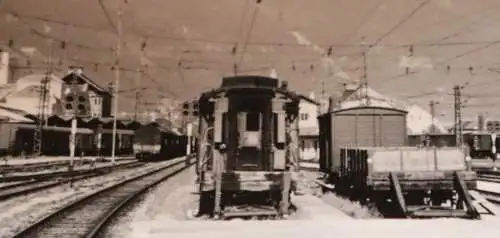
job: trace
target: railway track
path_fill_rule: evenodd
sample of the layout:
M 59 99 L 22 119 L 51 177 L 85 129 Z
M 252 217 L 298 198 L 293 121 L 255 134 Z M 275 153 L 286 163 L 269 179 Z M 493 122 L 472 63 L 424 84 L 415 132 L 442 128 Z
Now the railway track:
M 500 193 L 496 192 L 489 191 L 478 189 L 476 189 L 485 199 L 494 204 L 499 205 L 500 205 Z
M 478 182 L 479 181 L 495 183 L 500 183 L 500 172 L 496 171 L 477 171 Z M 499 205 L 500 205 L 500 193 L 496 192 L 479 189 L 476 189 L 485 199 L 494 204 Z
M 67 176 L 68 177 L 56 178 L 49 178 L 42 180 L 32 180 L 8 185 L 0 188 L 0 202 L 17 196 L 25 195 L 60 185 L 67 182 L 70 178 L 74 181 L 80 180 L 103 175 L 110 172 L 111 167 L 101 167 L 96 169 L 90 170 L 85 170 L 80 173 L 76 174 L 71 178 Z M 138 167 L 142 166 L 146 163 L 134 161 L 136 162 L 124 163 L 120 164 L 113 167 L 113 169 L 126 169 Z
M 42 180 L 46 180 L 69 176 L 68 167 L 67 169 L 68 164 L 66 164 L 65 167 L 58 168 L 58 171 L 48 171 L 43 173 L 39 173 L 35 172 L 18 175 L 12 175 L 8 176 L 0 177 L 0 183 L 19 182 L 23 181 Z M 89 173 L 89 168 L 85 168 L 81 165 L 75 165 L 74 169 L 72 173 L 74 175 L 80 175 Z M 96 163 L 96 169 L 98 170 L 102 170 L 107 168 L 111 168 L 111 165 L 104 165 Z M 138 161 L 133 161 L 131 162 L 119 162 L 112 167 L 117 167 L 128 164 L 133 163 Z
M 68 166 L 69 160 L 64 160 L 60 161 L 55 161 L 35 163 L 25 164 L 20 164 L 8 165 L 0 164 L 0 171 L 3 173 L 8 173 L 31 172 L 37 172 L 47 170 L 55 169 Z M 75 160 L 75 165 L 84 165 L 92 163 L 92 161 L 88 159 L 79 159 Z M 125 157 L 119 160 L 121 161 L 134 160 L 136 159 L 132 157 Z M 95 162 L 99 163 L 107 161 L 104 159 L 97 159 Z
M 497 183 L 500 183 L 500 176 L 498 175 L 479 174 L 476 176 L 478 176 L 478 180 L 481 181 Z
M 49 215 L 15 235 L 15 237 L 97 237 L 103 229 L 114 216 L 130 202 L 149 189 L 159 183 L 183 171 L 191 166 L 192 162 L 186 164 L 185 160 L 180 161 L 154 170 L 127 180 L 87 196 L 69 204 L 63 208 Z

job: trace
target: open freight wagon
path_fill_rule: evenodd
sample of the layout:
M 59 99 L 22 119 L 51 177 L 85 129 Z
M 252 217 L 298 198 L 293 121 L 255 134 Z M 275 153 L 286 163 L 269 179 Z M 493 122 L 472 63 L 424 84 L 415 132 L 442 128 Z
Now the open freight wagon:
M 356 148 L 342 148 L 340 152 L 341 163 L 340 168 L 339 181 L 336 188 L 342 193 L 347 193 L 359 200 L 364 201 L 369 200 L 376 204 L 385 204 L 382 209 L 388 209 L 405 217 L 453 217 L 476 218 L 480 216 L 473 205 L 468 190 L 476 188 L 476 173 L 471 171 L 464 153 L 457 148 L 426 148 L 404 147 L 358 147 Z

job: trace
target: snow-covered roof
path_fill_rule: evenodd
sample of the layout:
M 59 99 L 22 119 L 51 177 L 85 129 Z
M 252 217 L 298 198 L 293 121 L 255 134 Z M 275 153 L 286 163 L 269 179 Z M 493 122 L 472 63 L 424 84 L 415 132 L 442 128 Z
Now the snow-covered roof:
M 392 108 L 403 110 L 405 109 L 405 105 L 395 100 L 385 96 L 377 92 L 371 88 L 361 87 L 349 96 L 334 109 L 345 109 L 363 106 L 387 107 Z
M 26 122 L 31 123 L 35 121 L 29 119 L 26 117 L 27 113 L 21 110 L 15 109 L 2 104 L 1 106 L 0 104 L 0 121 L 19 122 Z

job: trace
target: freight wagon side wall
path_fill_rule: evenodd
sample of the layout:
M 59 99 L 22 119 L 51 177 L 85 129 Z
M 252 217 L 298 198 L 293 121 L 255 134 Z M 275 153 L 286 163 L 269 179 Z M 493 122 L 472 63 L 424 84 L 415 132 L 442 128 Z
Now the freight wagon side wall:
M 329 150 L 330 158 L 328 165 L 330 171 L 335 172 L 339 172 L 341 158 L 340 157 L 340 148 L 352 146 L 402 146 L 406 145 L 408 140 L 407 133 L 406 119 L 407 111 L 390 108 L 374 107 L 357 107 L 359 108 L 344 109 L 332 112 L 330 134 L 332 138 Z

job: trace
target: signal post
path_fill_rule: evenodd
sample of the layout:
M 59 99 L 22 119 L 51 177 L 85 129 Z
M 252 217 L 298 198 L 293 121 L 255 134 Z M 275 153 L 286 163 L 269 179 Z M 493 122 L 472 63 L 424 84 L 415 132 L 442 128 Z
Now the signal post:
M 71 126 L 71 131 L 69 140 L 70 158 L 70 163 L 68 169 L 70 173 L 70 185 L 72 188 L 73 182 L 73 174 L 74 162 L 76 150 L 76 135 L 78 127 L 77 122 L 78 118 L 86 118 L 90 117 L 90 105 L 89 94 L 87 91 L 88 85 L 78 85 L 75 78 L 72 83 L 66 88 L 64 94 L 64 114 L 72 117 Z
M 195 101 L 183 103 L 183 123 L 186 129 L 187 140 L 186 147 L 186 163 L 190 163 L 189 162 L 191 156 L 193 139 L 193 123 L 192 121 L 198 117 L 199 113 L 199 108 L 198 101 L 195 100 Z

